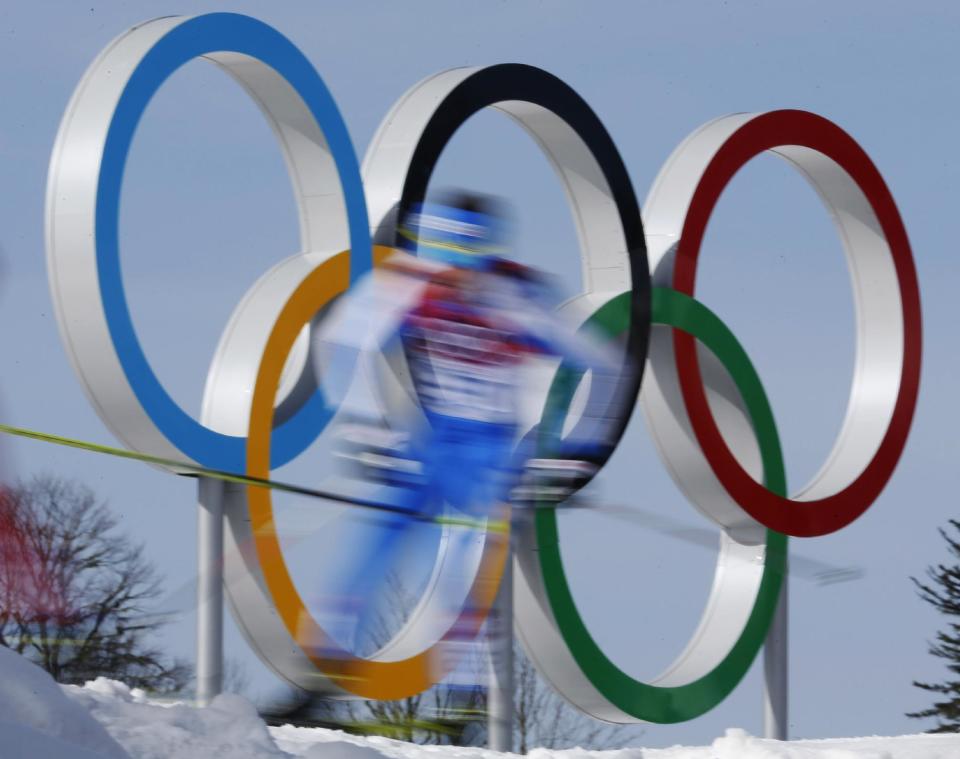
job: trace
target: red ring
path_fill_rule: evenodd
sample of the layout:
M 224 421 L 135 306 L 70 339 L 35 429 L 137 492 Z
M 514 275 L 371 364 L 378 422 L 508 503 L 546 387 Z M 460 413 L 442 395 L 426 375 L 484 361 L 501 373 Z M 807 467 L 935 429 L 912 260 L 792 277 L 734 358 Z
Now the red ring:
M 837 493 L 816 501 L 797 501 L 774 494 L 752 478 L 734 457 L 719 431 L 707 401 L 693 337 L 676 330 L 673 337 L 680 388 L 693 431 L 714 474 L 729 494 L 745 511 L 768 528 L 795 537 L 810 537 L 833 533 L 855 520 L 875 501 L 889 479 L 904 448 L 918 396 L 921 356 L 921 315 L 918 282 L 908 238 L 896 205 L 881 175 L 863 149 L 843 130 L 823 117 L 803 111 L 785 110 L 763 113 L 742 126 L 728 138 L 707 166 L 691 199 L 678 245 L 672 287 L 693 297 L 698 257 L 707 223 L 723 190 L 740 167 L 762 152 L 782 146 L 800 146 L 816 150 L 839 164 L 860 188 L 875 213 L 892 255 L 900 293 L 904 343 L 899 392 L 888 428 L 874 457 L 853 482 Z

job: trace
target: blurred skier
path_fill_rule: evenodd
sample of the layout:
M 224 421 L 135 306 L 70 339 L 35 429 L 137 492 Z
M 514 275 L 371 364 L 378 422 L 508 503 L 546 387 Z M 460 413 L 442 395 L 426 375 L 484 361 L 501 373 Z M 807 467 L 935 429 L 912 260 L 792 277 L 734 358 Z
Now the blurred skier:
M 349 586 L 354 599 L 369 600 L 370 591 L 397 553 L 412 518 L 430 521 L 450 507 L 466 518 L 485 519 L 498 507 L 559 503 L 588 479 L 611 444 L 606 435 L 611 419 L 604 406 L 610 403 L 624 363 L 616 351 L 569 326 L 555 311 L 562 301 L 559 291 L 544 274 L 505 258 L 507 223 L 495 199 L 462 193 L 415 207 L 398 228 L 405 250 L 396 252 L 345 297 L 320 334 L 316 352 L 324 388 L 341 410 L 338 453 L 350 462 L 355 478 L 378 486 L 378 498 L 402 512 L 387 518 L 379 540 L 369 547 Z M 533 357 L 557 358 L 591 371 L 592 402 L 581 416 L 591 423 L 578 425 L 589 433 L 567 440 L 548 458 L 535 458 L 531 436 L 519 439 L 524 365 Z M 423 419 L 415 421 L 385 418 L 374 359 L 392 348 L 399 348 L 409 370 L 410 383 Z

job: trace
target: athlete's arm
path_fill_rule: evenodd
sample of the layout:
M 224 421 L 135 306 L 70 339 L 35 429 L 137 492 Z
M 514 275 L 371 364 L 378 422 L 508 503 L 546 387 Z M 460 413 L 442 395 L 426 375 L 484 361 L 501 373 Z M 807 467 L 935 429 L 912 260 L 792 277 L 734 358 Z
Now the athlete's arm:
M 351 288 L 333 307 L 330 314 L 324 318 L 312 340 L 316 374 L 330 404 L 355 417 L 379 416 L 380 411 L 376 393 L 375 360 L 386 345 L 395 338 L 403 320 L 426 286 L 427 277 L 414 275 L 425 270 L 406 253 L 397 253 Z

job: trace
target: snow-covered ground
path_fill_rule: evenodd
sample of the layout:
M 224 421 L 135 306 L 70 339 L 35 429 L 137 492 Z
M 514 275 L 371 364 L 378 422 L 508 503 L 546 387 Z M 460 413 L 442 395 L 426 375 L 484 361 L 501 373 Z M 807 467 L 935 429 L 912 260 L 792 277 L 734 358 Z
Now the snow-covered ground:
M 286 726 L 268 729 L 248 700 L 231 694 L 218 697 L 207 709 L 183 704 L 152 704 L 143 693 L 117 682 L 101 678 L 82 687 L 59 686 L 46 673 L 8 649 L 0 647 L 0 759 L 40 758 L 49 759 L 282 759 L 293 756 L 320 759 L 495 759 L 495 752 L 473 748 L 421 747 L 382 738 L 360 738 L 329 730 Z M 781 743 L 759 739 L 733 728 L 709 746 L 660 749 L 634 748 L 608 752 L 534 750 L 531 759 L 588 759 L 595 754 L 607 759 L 960 759 L 960 735 L 882 737 Z

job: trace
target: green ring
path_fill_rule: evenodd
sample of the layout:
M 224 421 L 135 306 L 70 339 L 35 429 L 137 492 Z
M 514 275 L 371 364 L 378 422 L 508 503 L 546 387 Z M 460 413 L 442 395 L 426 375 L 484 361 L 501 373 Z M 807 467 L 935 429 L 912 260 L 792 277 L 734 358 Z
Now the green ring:
M 598 692 L 618 709 L 640 720 L 658 723 L 682 722 L 704 714 L 728 696 L 747 672 L 765 640 L 778 600 L 786 566 L 787 536 L 767 529 L 766 560 L 757 596 L 742 634 L 723 660 L 711 672 L 686 685 L 671 687 L 654 686 L 635 679 L 618 668 L 604 653 L 591 636 L 578 611 L 563 569 L 555 509 L 538 509 L 535 518 L 535 534 L 541 571 L 549 603 L 563 640 L 583 674 Z M 705 345 L 717 357 L 729 373 L 745 403 L 761 450 L 765 486 L 779 495 L 786 496 L 786 478 L 776 426 L 763 386 L 743 348 L 719 318 L 696 300 L 669 288 L 654 288 L 652 295 L 652 322 L 685 331 Z M 563 364 L 553 379 L 541 422 L 540 448 L 559 433 L 583 371 Z M 623 333 L 629 325 L 629 291 L 604 304 L 584 324 L 612 337 Z

